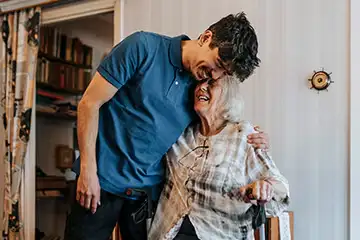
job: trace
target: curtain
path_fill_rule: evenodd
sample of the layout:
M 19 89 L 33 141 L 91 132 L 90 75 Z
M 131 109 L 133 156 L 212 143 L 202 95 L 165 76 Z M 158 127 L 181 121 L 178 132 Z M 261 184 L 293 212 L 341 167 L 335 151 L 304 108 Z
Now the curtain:
M 38 7 L 14 12 L 2 16 L 2 24 L 1 28 L 2 36 L 0 46 L 2 49 L 0 59 L 0 76 L 1 94 L 0 105 L 4 111 L 2 118 L 2 122 L 5 132 L 5 141 L 6 151 L 4 156 L 0 156 L 4 161 L 4 184 L 3 233 L 3 240 L 24 239 L 24 223 L 21 214 L 24 203 L 24 197 L 21 193 L 21 188 L 24 177 L 24 168 L 29 160 L 26 154 L 31 127 L 31 112 L 33 104 L 36 70 L 36 65 L 39 42 L 40 14 L 41 9 Z

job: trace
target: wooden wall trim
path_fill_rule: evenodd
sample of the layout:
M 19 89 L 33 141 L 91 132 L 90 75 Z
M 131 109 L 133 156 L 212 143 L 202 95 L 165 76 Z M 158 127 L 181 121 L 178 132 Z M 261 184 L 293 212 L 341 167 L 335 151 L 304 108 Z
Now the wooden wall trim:
M 9 0 L 11 1 L 7 1 L 0 3 L 0 14 L 5 14 L 11 12 L 33 7 L 40 6 L 56 2 L 59 0 Z
M 95 0 L 93 1 L 85 1 L 72 3 L 62 6 L 47 9 L 43 9 L 42 14 L 42 24 L 48 24 L 63 21 L 99 14 L 114 11 L 115 3 L 116 5 L 116 0 Z

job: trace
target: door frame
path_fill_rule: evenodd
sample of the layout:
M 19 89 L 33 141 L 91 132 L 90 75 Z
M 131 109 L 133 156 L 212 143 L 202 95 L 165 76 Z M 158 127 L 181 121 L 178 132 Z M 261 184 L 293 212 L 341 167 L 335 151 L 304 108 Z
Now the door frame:
M 114 39 L 113 43 L 114 45 L 124 38 L 123 23 L 124 0 L 93 0 L 91 1 L 70 3 L 62 6 L 51 8 L 43 9 L 41 15 L 41 25 L 64 21 L 84 17 L 110 12 L 114 13 Z M 27 163 L 27 168 L 25 168 L 25 172 L 23 188 L 25 199 L 26 199 L 23 210 L 25 226 L 24 227 L 24 239 L 31 240 L 35 240 L 36 216 L 36 190 L 35 186 L 36 180 L 36 173 L 35 169 L 36 159 L 36 128 L 35 130 L 36 122 L 35 111 L 32 112 L 32 129 L 30 139 L 28 152 L 29 156 L 29 163 Z M 33 109 L 36 109 L 36 101 L 34 101 Z
M 349 228 L 349 236 L 350 240 L 356 240 L 360 239 L 360 218 L 359 220 L 360 212 L 360 191 L 359 187 L 360 179 L 360 103 L 360 96 L 359 92 L 360 88 L 360 78 L 359 80 L 360 72 L 360 33 L 359 29 L 360 15 L 358 14 L 360 11 L 360 1 L 356 0 L 350 0 L 350 77 L 350 85 L 349 89 L 350 93 L 350 167 L 349 165 L 350 173 L 350 188 L 349 217 L 350 221 Z
M 50 8 L 42 10 L 41 20 L 41 24 L 44 25 L 62 21 L 66 21 L 83 17 L 92 16 L 98 14 L 110 12 L 114 12 L 114 44 L 118 43 L 118 42 L 124 38 L 123 23 L 124 0 L 94 0 L 90 1 L 70 3 L 65 5 L 54 8 Z

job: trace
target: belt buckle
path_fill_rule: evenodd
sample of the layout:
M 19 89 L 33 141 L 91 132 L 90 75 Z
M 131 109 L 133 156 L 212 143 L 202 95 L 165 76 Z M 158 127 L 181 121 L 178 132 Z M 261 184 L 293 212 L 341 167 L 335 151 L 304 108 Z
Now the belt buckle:
M 134 196 L 139 197 L 146 196 L 147 194 L 147 192 L 145 190 L 132 188 L 127 188 L 125 192 L 126 195 L 130 197 L 130 196 Z

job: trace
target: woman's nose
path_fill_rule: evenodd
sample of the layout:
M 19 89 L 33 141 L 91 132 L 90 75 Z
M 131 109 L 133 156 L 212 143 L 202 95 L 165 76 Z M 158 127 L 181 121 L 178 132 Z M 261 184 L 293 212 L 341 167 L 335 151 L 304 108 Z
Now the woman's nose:
M 200 86 L 200 89 L 203 91 L 207 91 L 208 85 L 208 81 L 204 81 Z

